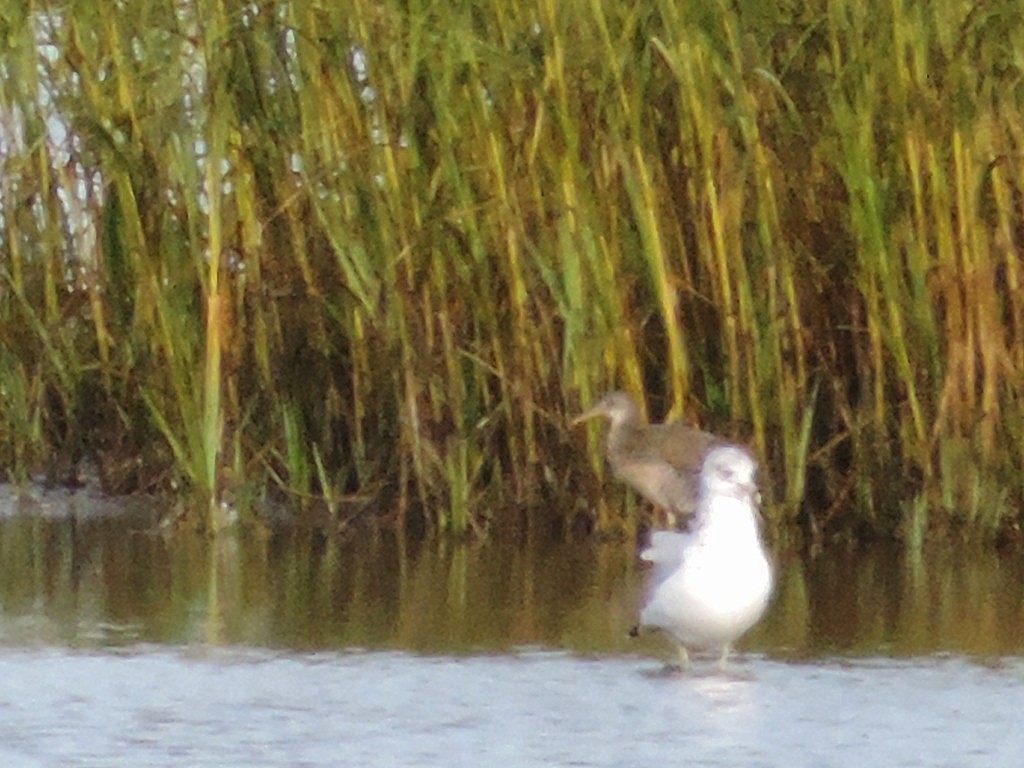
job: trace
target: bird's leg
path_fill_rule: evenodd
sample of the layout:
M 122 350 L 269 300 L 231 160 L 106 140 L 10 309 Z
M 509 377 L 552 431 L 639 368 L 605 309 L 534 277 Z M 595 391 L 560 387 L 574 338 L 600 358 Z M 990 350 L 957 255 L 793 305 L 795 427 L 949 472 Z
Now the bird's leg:
M 686 646 L 680 645 L 678 649 L 678 653 L 681 669 L 684 671 L 690 670 L 691 664 Z
M 655 506 L 656 514 L 660 513 L 661 523 L 661 528 L 665 530 L 674 530 L 677 528 L 678 520 L 675 510 L 670 507 Z
M 732 647 L 728 644 L 723 645 L 721 654 L 719 659 L 717 665 L 720 671 L 725 671 L 727 667 L 727 660 Z

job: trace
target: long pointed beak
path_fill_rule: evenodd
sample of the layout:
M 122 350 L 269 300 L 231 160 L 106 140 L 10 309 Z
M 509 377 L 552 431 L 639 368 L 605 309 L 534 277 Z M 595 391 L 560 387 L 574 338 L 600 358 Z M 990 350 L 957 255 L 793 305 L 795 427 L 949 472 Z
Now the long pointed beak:
M 575 417 L 570 423 L 570 426 L 576 426 L 581 423 L 599 416 L 606 416 L 606 411 L 602 408 L 598 407 L 594 407 Z

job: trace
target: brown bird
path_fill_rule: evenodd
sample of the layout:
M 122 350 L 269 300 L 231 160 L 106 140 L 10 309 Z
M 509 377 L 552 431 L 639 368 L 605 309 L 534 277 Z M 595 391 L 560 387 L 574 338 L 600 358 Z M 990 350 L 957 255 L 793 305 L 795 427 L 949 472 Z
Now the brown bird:
M 688 515 L 695 509 L 698 497 L 700 471 L 706 455 L 714 447 L 731 444 L 722 438 L 679 422 L 656 424 L 645 423 L 633 399 L 626 392 L 616 391 L 606 395 L 594 406 L 573 420 L 572 425 L 600 416 L 608 419 L 610 423 L 607 438 L 607 459 L 615 477 L 624 482 L 645 498 L 671 514 Z

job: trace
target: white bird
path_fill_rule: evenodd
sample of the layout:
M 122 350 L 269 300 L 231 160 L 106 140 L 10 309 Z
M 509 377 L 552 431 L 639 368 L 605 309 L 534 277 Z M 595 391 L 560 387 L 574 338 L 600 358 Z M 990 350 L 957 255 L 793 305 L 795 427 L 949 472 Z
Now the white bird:
M 688 648 L 720 651 L 719 665 L 724 667 L 733 642 L 756 624 L 765 611 L 772 589 L 771 566 L 760 536 L 757 507 L 756 462 L 745 449 L 733 445 L 713 448 L 704 459 L 700 474 L 700 491 L 697 506 L 686 532 L 658 531 L 651 535 L 649 546 L 641 553 L 641 558 L 653 564 L 645 605 L 631 634 L 647 629 L 662 630 L 671 636 L 679 646 L 680 661 L 685 669 L 689 666 Z

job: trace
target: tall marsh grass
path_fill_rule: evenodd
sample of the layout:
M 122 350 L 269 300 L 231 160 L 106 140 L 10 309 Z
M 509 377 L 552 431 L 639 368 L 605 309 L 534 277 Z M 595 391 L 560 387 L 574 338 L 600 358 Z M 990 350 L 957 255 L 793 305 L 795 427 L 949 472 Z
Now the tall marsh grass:
M 633 531 L 636 511 L 623 515 L 591 479 L 602 471 L 601 442 L 567 430 L 567 419 L 612 386 L 645 393 L 654 414 L 684 417 L 751 443 L 763 459 L 769 521 L 781 532 L 898 534 L 916 542 L 927 531 L 992 537 L 1017 531 L 1024 494 L 1024 161 L 1024 23 L 1009 0 L 979 5 L 818 3 L 777 9 L 750 2 L 392 2 L 209 5 L 142 1 L 90 15 L 2 1 L 6 47 L 0 55 L 0 462 L 15 479 L 94 457 L 109 490 L 185 488 L 198 501 L 197 524 L 222 500 L 285 494 L 298 507 L 323 505 L 336 526 L 370 512 L 463 535 L 518 507 L 537 510 L 528 519 Z

